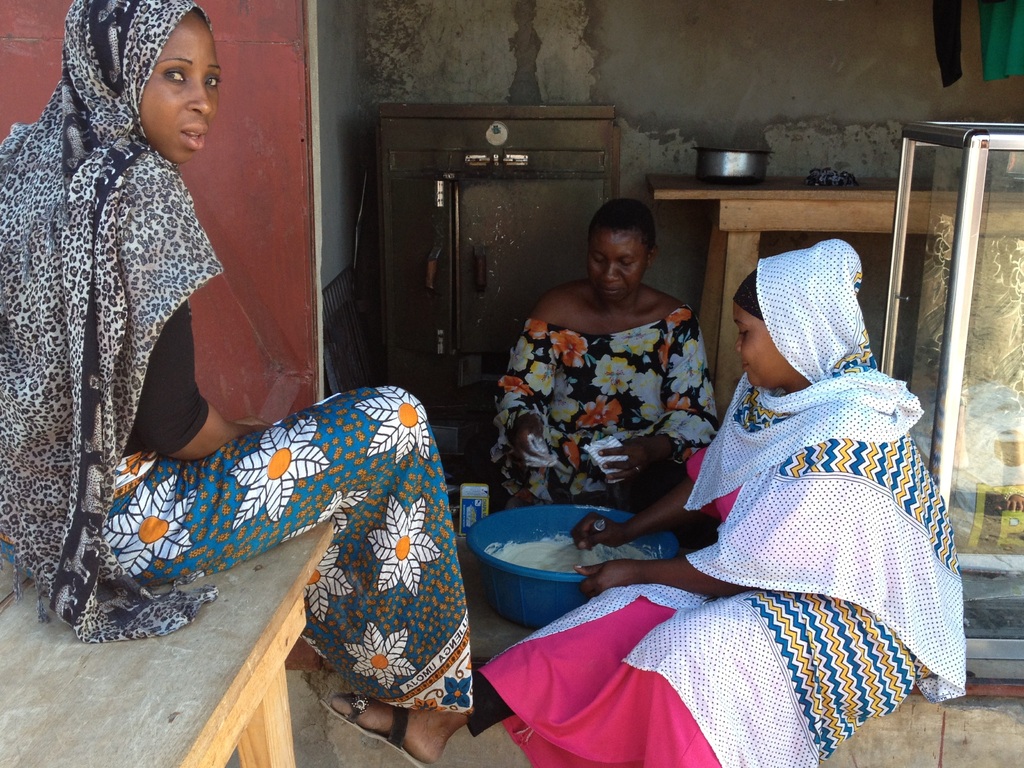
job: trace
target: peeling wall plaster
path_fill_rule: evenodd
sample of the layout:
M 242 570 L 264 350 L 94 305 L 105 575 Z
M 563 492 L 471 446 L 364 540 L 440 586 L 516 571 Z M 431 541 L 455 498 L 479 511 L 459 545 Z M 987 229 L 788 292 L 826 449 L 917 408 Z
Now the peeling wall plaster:
M 516 73 L 516 60 L 511 54 L 509 40 L 515 35 L 516 25 L 511 1 L 448 0 L 441 2 L 426 0 L 377 0 L 367 3 L 365 45 L 363 69 L 367 100 L 373 104 L 390 101 L 433 102 L 503 102 Z
M 592 72 L 597 54 L 584 39 L 589 18 L 584 0 L 567 0 L 560 3 L 538 2 L 535 28 L 543 30 L 542 41 L 537 64 L 538 78 L 544 103 L 556 103 L 583 104 L 590 103 L 592 89 L 595 82 Z
M 881 124 L 841 126 L 825 119 L 785 124 L 767 125 L 764 131 L 765 143 L 773 152 L 772 172 L 777 175 L 805 175 L 810 168 L 826 166 L 864 176 L 878 175 L 893 176 L 899 169 L 899 152 L 902 124 L 894 121 L 887 121 Z

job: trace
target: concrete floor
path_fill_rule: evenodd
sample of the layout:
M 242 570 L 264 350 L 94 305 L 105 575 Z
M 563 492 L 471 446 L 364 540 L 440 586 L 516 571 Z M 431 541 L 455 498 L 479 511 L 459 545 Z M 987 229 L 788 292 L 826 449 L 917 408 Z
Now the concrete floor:
M 942 706 L 932 705 L 915 695 L 895 714 L 866 724 L 853 739 L 846 741 L 825 764 L 830 768 L 1013 768 L 1021 765 L 1024 752 L 1024 703 L 1016 699 L 967 698 Z M 362 737 L 353 729 L 330 717 L 318 704 L 318 697 L 333 690 L 328 673 L 288 672 L 297 768 L 400 768 L 409 766 L 405 759 L 381 743 Z M 475 739 L 463 729 L 452 739 L 438 768 L 527 768 L 530 764 L 500 726 L 494 728 Z
M 319 697 L 334 691 L 329 674 L 289 672 L 289 684 L 297 767 L 302 768 L 406 768 L 411 764 L 389 747 L 377 741 L 362 736 L 353 728 L 331 717 L 318 703 Z M 495 727 L 475 739 L 464 728 L 450 741 L 444 757 L 436 766 L 455 768 L 474 768 L 487 765 L 491 768 L 527 768 L 530 764 L 501 727 Z

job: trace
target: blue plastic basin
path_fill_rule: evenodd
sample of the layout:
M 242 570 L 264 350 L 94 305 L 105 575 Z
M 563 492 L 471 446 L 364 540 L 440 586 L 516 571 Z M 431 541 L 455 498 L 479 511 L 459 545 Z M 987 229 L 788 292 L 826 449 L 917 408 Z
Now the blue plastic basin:
M 561 573 L 525 567 L 502 560 L 485 551 L 490 544 L 523 543 L 563 535 L 567 536 L 578 521 L 592 511 L 619 522 L 629 519 L 632 515 L 622 511 L 602 507 L 575 505 L 545 505 L 516 508 L 491 514 L 473 525 L 467 532 L 467 545 L 480 562 L 486 600 L 504 618 L 529 627 L 542 627 L 587 601 L 578 588 L 584 577 L 575 573 Z M 630 543 L 648 553 L 653 558 L 672 558 L 678 553 L 678 543 L 674 535 L 666 532 L 641 537 Z

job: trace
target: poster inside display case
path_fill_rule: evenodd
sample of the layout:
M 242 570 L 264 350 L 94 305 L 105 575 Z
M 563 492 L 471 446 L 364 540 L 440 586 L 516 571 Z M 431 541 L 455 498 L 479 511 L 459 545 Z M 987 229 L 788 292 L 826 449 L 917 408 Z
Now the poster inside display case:
M 964 581 L 965 617 L 969 657 L 1024 659 L 1024 125 L 990 124 L 917 123 L 905 128 L 895 224 L 893 259 L 882 366 L 891 375 L 904 380 L 921 401 L 925 414 L 912 432 L 935 475 L 950 512 Z

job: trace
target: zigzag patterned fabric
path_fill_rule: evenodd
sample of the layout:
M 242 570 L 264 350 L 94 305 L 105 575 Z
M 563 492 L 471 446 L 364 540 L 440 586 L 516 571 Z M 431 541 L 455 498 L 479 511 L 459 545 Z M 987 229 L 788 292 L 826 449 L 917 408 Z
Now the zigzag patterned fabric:
M 912 690 L 916 676 L 914 659 L 897 636 L 869 612 L 853 604 L 823 596 L 781 592 L 760 592 L 744 597 L 778 647 L 783 662 L 792 676 L 795 695 L 821 759 L 825 759 L 867 719 L 893 712 Z
M 925 469 L 916 445 L 908 435 L 899 440 L 888 443 L 868 443 L 845 439 L 832 439 L 800 451 L 782 464 L 779 470 L 780 475 L 793 478 L 827 472 L 852 475 L 869 480 L 888 489 L 899 508 L 923 530 L 928 533 L 937 557 L 951 573 L 959 573 L 953 538 L 952 527 L 943 512 L 943 503 L 930 475 Z
M 783 421 L 788 418 L 788 414 L 779 414 L 765 407 L 759 402 L 758 390 L 751 388 L 732 411 L 732 420 L 751 433 L 756 433 L 772 425 Z

